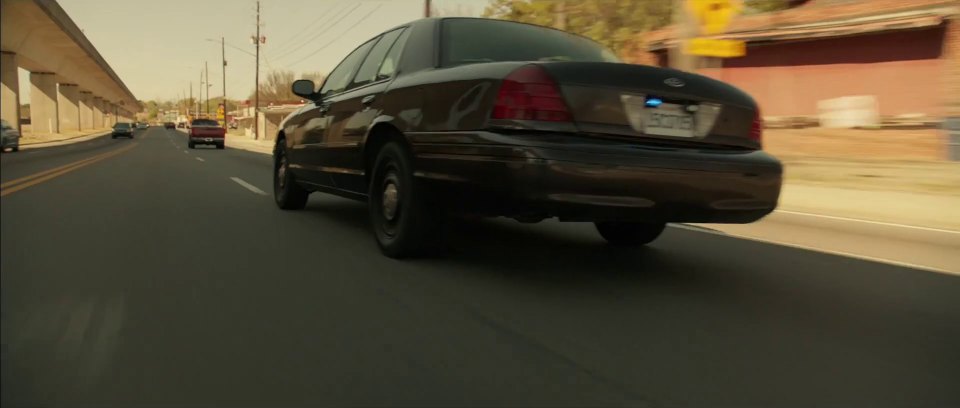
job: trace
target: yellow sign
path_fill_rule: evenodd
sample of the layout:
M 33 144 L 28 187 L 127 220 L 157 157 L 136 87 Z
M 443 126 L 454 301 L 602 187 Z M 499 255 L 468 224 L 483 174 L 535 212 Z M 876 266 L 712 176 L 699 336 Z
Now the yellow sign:
M 224 104 L 219 104 L 217 110 L 216 114 L 217 120 L 220 126 L 225 128 L 226 126 L 225 115 L 225 108 Z
M 740 57 L 746 55 L 746 45 L 744 41 L 734 40 L 706 39 L 707 38 L 696 38 L 688 40 L 684 44 L 684 53 L 694 55 L 723 58 Z
M 707 35 L 715 35 L 723 33 L 727 28 L 731 22 L 740 12 L 742 8 L 742 4 L 741 0 L 686 0 L 687 8 L 700 25 L 702 34 Z

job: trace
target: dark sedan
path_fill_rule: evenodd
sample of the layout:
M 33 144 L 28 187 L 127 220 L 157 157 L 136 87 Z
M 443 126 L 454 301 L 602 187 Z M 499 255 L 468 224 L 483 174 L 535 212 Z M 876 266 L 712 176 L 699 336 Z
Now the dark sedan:
M 749 95 L 730 85 L 706 77 L 669 69 L 621 63 L 610 51 L 589 39 L 549 28 L 507 21 L 467 18 L 421 19 L 386 32 L 356 48 L 332 71 L 318 91 L 308 79 L 294 82 L 293 93 L 313 101 L 288 116 L 281 125 L 274 152 L 274 194 L 277 205 L 284 209 L 303 209 L 310 192 L 318 191 L 366 201 L 379 248 L 390 257 L 416 255 L 437 247 L 444 223 L 454 215 L 505 216 L 529 223 L 557 216 L 562 221 L 594 222 L 600 235 L 612 244 L 643 245 L 659 237 L 667 222 L 748 223 L 761 219 L 776 208 L 781 187 L 782 163 L 761 149 L 762 121 L 758 105 Z
M 121 137 L 133 138 L 134 126 L 132 123 L 124 122 L 119 122 L 114 125 L 112 130 L 111 137 L 114 139 Z

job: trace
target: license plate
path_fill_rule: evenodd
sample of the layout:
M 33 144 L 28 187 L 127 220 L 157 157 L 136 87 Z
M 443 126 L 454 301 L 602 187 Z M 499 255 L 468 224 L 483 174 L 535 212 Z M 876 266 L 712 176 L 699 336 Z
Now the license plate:
M 679 137 L 683 137 L 687 138 L 694 137 L 694 119 L 692 115 L 684 110 L 683 106 L 672 104 L 663 104 L 657 107 L 644 108 L 643 118 L 643 130 L 645 134 L 653 135 Z
M 204 141 L 209 142 L 213 141 L 213 139 L 211 138 L 205 138 Z

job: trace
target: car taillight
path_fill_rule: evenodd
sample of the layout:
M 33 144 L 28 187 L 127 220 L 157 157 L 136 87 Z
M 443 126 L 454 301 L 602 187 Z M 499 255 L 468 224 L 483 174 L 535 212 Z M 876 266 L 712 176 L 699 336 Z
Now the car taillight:
M 762 147 L 762 140 L 763 128 L 764 124 L 761 112 L 759 108 L 757 108 L 751 127 L 749 136 L 751 140 L 756 141 Z
M 555 81 L 541 67 L 534 65 L 527 65 L 512 72 L 503 80 L 496 99 L 491 116 L 492 119 L 529 120 L 560 122 L 568 122 L 572 120 L 571 115 Z

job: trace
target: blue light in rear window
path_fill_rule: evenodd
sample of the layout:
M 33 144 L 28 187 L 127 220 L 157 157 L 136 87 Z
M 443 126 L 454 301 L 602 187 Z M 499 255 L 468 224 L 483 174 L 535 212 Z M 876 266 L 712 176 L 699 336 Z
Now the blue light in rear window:
M 655 107 L 659 106 L 663 103 L 661 99 L 657 98 L 648 98 L 645 102 L 645 106 L 650 107 Z

